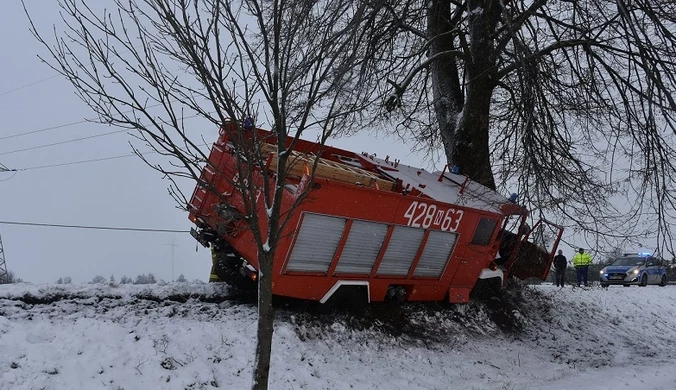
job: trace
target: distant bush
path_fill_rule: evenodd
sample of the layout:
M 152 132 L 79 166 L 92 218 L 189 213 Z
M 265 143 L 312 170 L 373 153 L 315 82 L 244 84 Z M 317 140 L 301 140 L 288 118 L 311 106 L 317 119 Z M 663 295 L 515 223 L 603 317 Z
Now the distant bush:
M 96 275 L 91 282 L 93 284 L 106 284 L 107 282 L 106 278 L 100 275 Z
M 134 284 L 153 284 L 157 283 L 155 276 L 151 273 L 147 274 L 142 274 L 137 276 L 134 282 Z
M 177 282 L 181 282 L 182 283 L 187 282 L 187 280 L 183 274 L 180 274 L 178 278 L 176 280 Z
M 4 276 L 0 276 L 0 284 L 8 284 L 21 283 L 24 281 L 20 278 L 16 277 L 14 273 L 12 271 L 8 271 L 6 275 Z
M 72 281 L 71 277 L 67 276 L 68 277 L 62 277 L 58 279 L 56 283 L 59 284 L 71 284 L 72 282 Z

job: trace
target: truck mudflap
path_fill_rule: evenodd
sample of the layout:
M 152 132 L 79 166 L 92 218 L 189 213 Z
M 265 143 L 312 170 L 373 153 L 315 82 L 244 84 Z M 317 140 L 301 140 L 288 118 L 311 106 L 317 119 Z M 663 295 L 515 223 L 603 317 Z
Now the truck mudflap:
M 537 278 L 542 280 L 546 279 L 550 269 L 552 261 L 561 238 L 563 231 L 563 227 L 541 218 L 535 225 L 522 239 L 518 245 L 513 259 L 508 266 L 508 274 L 523 280 L 529 278 Z

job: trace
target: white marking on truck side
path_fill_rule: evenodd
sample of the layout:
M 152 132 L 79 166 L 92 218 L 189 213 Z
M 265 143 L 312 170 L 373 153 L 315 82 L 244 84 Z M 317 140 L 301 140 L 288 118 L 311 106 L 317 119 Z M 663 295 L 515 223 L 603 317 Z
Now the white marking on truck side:
M 333 294 L 342 286 L 366 286 L 367 290 L 367 300 L 370 304 L 370 292 L 369 281 L 342 280 L 338 280 L 332 287 L 322 298 L 320 301 L 322 304 L 328 301 Z

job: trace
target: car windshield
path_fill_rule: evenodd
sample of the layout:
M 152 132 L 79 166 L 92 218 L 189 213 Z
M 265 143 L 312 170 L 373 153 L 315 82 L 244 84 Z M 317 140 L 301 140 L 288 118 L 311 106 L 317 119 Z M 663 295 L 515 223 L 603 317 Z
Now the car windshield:
M 644 264 L 646 260 L 646 258 L 640 257 L 621 257 L 623 258 L 618 258 L 610 265 L 617 266 L 640 266 Z

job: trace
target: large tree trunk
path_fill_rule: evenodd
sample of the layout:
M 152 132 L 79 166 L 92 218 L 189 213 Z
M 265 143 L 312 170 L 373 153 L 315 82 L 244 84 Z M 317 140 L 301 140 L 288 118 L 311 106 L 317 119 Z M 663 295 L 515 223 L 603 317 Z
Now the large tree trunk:
M 449 165 L 458 167 L 461 173 L 466 174 L 472 179 L 494 189 L 495 183 L 491 167 L 489 143 L 489 119 L 491 98 L 497 79 L 492 35 L 500 16 L 501 8 L 498 0 L 469 0 L 467 12 L 469 13 L 469 57 L 464 60 L 466 64 L 465 97 L 460 83 L 456 57 L 449 56 L 432 63 L 431 69 L 435 112 L 439 126 L 439 130 Z M 436 37 L 430 46 L 430 56 L 441 52 L 457 50 L 453 42 L 458 34 L 453 32 L 457 27 L 453 17 L 461 14 L 452 12 L 451 2 L 444 0 L 433 0 L 429 9 L 428 22 L 428 32 L 430 37 Z
M 502 10 L 498 0 L 468 0 L 469 22 L 469 45 L 471 58 L 467 63 L 466 73 L 467 77 L 467 87 L 466 99 L 462 117 L 460 121 L 453 153 L 454 160 L 460 168 L 462 173 L 466 174 L 474 180 L 490 188 L 495 189 L 495 183 L 491 167 L 489 143 L 489 122 L 491 98 L 497 81 L 497 69 L 495 63 L 493 35 Z
M 495 63 L 493 35 L 502 10 L 499 0 L 468 0 L 469 24 L 469 45 L 471 57 L 467 63 L 466 73 L 467 77 L 466 99 L 462 117 L 460 121 L 453 153 L 454 160 L 460 168 L 462 173 L 466 174 L 474 180 L 490 188 L 495 189 L 495 182 L 491 167 L 489 143 L 489 122 L 491 99 L 497 80 L 497 67 Z
M 468 175 L 471 179 L 495 190 L 495 184 L 491 166 L 489 144 L 489 118 L 491 97 L 493 87 L 480 78 L 469 82 L 467 90 L 467 98 L 465 108 L 457 130 L 456 142 L 453 152 L 453 158 L 461 173 Z
M 274 309 L 272 305 L 272 261 L 274 253 L 270 251 L 262 253 L 259 257 L 259 263 L 260 269 L 258 283 L 258 310 L 259 312 L 257 330 L 257 344 L 256 348 L 252 390 L 268 390 L 269 374 L 274 323 Z
M 456 144 L 456 134 L 458 122 L 458 116 L 462 110 L 464 99 L 460 83 L 456 57 L 449 55 L 431 63 L 431 69 L 433 96 L 433 104 L 441 138 L 449 166 L 453 166 L 457 164 L 454 158 L 453 151 Z M 429 37 L 435 37 L 429 48 L 429 58 L 441 53 L 456 50 L 454 43 L 455 34 L 448 34 L 454 27 L 451 21 L 451 3 L 447 0 L 433 0 L 428 10 L 428 19 L 427 28 Z

